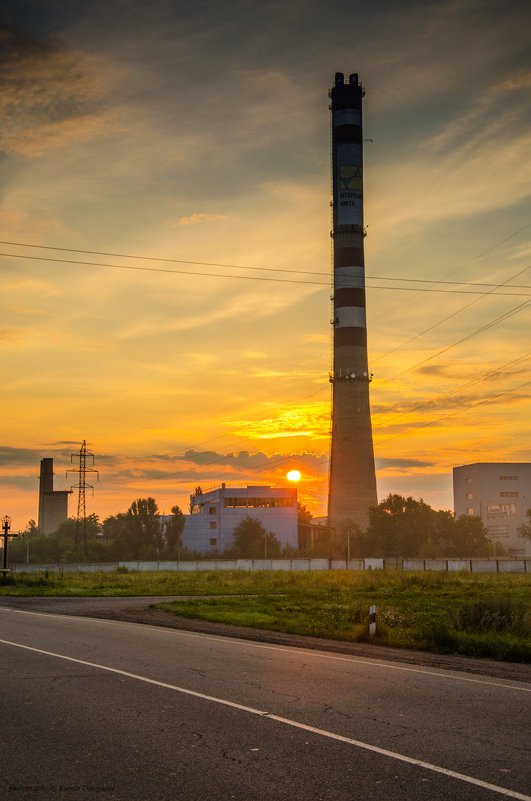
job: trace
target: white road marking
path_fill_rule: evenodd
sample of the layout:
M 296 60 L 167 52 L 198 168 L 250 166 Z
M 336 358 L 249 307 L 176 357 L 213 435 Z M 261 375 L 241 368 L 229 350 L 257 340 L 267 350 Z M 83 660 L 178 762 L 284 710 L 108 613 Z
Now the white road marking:
M 61 659 L 123 676 L 204 700 L 222 705 L 255 715 L 354 746 L 387 757 L 481 787 L 505 796 L 523 801 L 531 801 L 531 796 L 507 789 L 449 769 L 416 759 L 385 749 L 296 721 L 227 700 L 208 695 L 195 691 L 108 666 L 87 661 L 6 640 L 0 638 L 0 643 L 48 656 Z
M 444 673 L 431 669 L 418 668 L 413 666 L 404 666 L 373 660 L 367 657 L 359 658 L 354 656 L 329 654 L 318 650 L 301 648 L 296 647 L 298 652 L 332 661 L 340 661 L 380 667 L 385 669 L 419 674 L 464 682 L 479 684 L 530 693 L 531 687 L 510 684 L 484 679 L 461 676 L 451 669 Z M 227 643 L 252 648 L 281 651 L 292 651 L 293 646 L 288 646 L 260 643 L 228 637 L 205 634 L 200 632 L 190 632 L 182 630 L 162 627 L 146 624 L 141 624 L 146 628 L 158 631 L 162 630 L 174 635 L 212 640 L 216 642 Z M 85 616 L 81 616 L 19 610 L 6 607 L 0 607 L 0 611 L 8 611 L 20 614 L 51 617 L 63 620 L 70 618 L 81 621 L 106 624 L 133 626 L 140 625 L 129 621 L 120 621 L 103 618 L 92 618 Z

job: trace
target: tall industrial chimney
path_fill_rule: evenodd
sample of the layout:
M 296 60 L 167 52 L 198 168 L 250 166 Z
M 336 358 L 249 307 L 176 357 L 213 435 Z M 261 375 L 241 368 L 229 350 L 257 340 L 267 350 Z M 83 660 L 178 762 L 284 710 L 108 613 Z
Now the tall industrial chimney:
M 349 518 L 365 528 L 368 507 L 377 504 L 376 482 L 369 399 L 370 374 L 368 370 L 364 262 L 362 103 L 364 92 L 356 74 L 350 75 L 348 85 L 342 73 L 336 73 L 334 87 L 330 90 L 332 118 L 333 226 L 334 264 L 333 315 L 333 368 L 330 378 L 333 386 L 331 451 L 328 518 L 329 525 L 337 530 L 343 521 Z

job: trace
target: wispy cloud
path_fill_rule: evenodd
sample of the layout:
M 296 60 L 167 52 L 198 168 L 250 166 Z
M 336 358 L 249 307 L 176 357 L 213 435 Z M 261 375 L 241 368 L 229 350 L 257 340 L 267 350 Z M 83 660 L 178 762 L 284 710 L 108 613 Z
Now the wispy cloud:
M 224 219 L 227 219 L 227 215 L 210 213 L 194 213 L 188 216 L 180 218 L 177 224 L 178 227 L 183 226 L 196 225 L 200 223 L 216 221 Z
M 2 81 L 2 91 L 0 95 L 0 146 L 4 152 L 34 158 L 50 151 L 107 134 L 118 127 L 120 116 L 118 109 L 109 103 L 109 83 L 115 71 L 106 59 L 54 42 L 41 41 L 9 27 L 4 23 L 0 32 L 3 47 L 0 59 L 0 74 Z
M 330 408 L 329 403 L 318 402 L 311 404 L 301 404 L 295 408 L 283 410 L 277 417 L 252 421 L 234 421 L 227 424 L 234 428 L 236 434 L 244 436 L 252 440 L 259 439 L 269 440 L 274 439 L 281 439 L 293 437 L 302 437 L 321 440 L 329 436 L 330 422 Z

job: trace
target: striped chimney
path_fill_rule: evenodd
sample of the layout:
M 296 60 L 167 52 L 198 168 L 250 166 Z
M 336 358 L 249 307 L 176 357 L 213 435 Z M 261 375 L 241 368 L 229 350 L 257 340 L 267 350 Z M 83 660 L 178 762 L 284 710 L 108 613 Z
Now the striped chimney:
M 347 84 L 342 73 L 336 73 L 334 87 L 330 90 L 332 118 L 333 227 L 332 233 L 334 250 L 333 313 L 333 369 L 330 375 L 333 390 L 332 411 L 332 430 L 328 511 L 329 525 L 337 530 L 348 518 L 364 528 L 367 523 L 368 506 L 377 504 L 376 481 L 369 399 L 370 374 L 368 370 L 364 260 L 362 99 L 365 93 L 356 74 L 350 75 Z

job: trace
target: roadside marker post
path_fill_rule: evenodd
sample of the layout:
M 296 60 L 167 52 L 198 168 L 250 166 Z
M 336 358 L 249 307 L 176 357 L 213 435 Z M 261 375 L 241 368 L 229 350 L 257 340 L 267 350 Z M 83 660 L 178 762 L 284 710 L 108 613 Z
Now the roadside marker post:
M 376 634 L 376 606 L 370 606 L 369 613 L 369 636 L 372 637 Z

